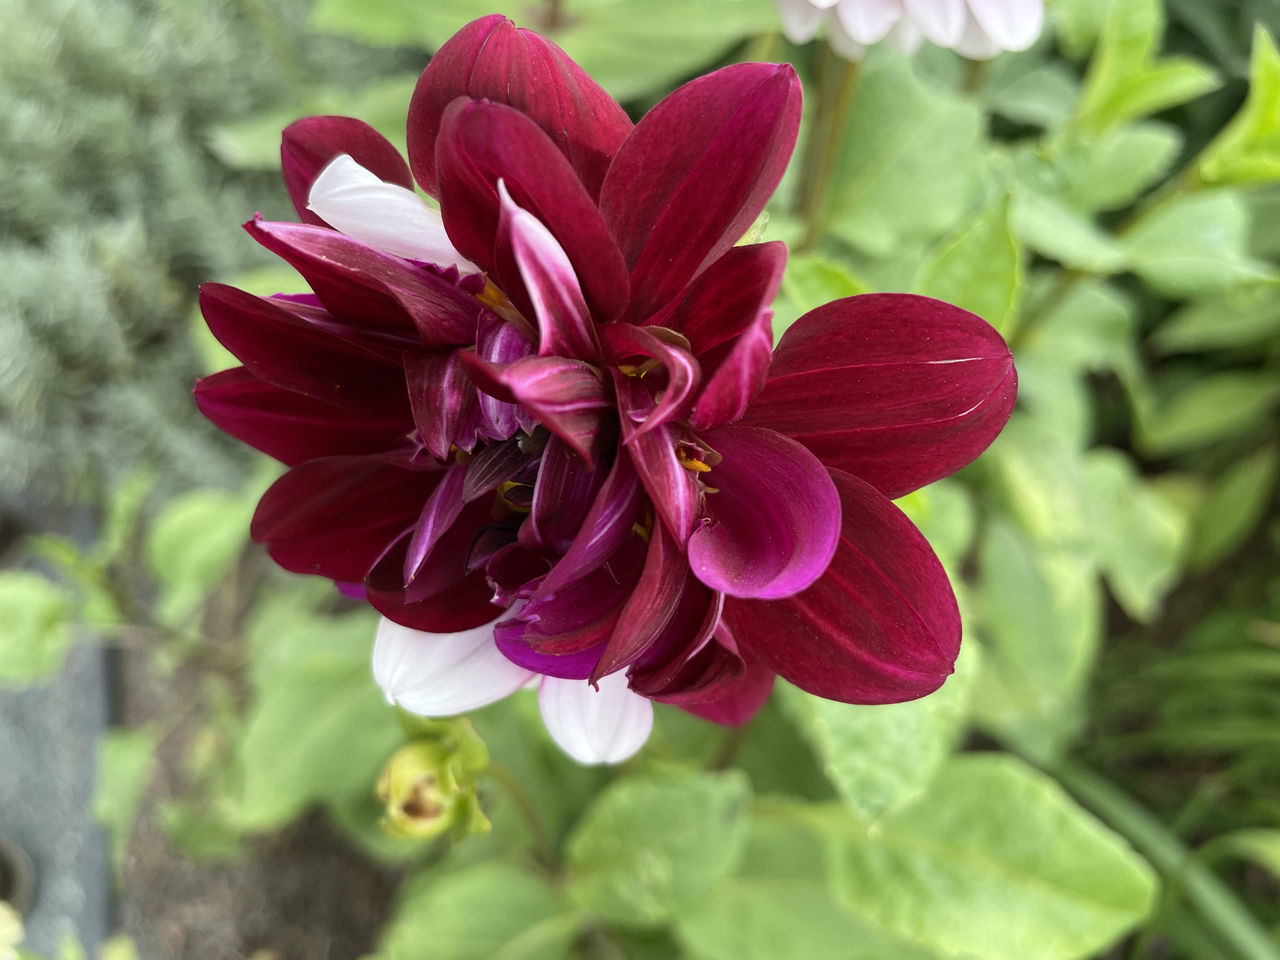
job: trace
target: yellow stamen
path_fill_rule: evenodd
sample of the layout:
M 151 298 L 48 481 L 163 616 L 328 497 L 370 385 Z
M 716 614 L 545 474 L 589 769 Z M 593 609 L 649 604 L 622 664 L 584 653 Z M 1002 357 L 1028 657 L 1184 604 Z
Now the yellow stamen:
M 710 472 L 712 468 L 708 464 L 701 460 L 690 457 L 682 447 L 677 447 L 676 451 L 678 460 L 685 468 L 698 473 L 706 473 Z

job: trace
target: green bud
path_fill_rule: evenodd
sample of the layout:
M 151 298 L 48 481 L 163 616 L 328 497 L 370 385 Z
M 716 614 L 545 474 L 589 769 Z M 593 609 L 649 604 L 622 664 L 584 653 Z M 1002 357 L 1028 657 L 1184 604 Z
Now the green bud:
M 413 717 L 411 733 L 418 737 L 401 748 L 389 759 L 378 780 L 377 793 L 386 810 L 381 824 L 391 833 L 405 837 L 428 838 L 450 833 L 456 837 L 488 831 L 491 825 L 480 809 L 476 793 L 476 774 L 488 765 L 488 750 L 466 719 L 428 720 Z

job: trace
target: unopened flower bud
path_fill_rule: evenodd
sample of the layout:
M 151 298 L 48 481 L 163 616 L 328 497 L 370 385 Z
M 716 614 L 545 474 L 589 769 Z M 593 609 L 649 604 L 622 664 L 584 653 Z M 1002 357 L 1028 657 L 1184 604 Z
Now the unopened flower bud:
M 432 729 L 421 731 L 426 737 L 407 743 L 391 757 L 379 778 L 376 794 L 385 807 L 383 826 L 390 832 L 406 837 L 427 838 L 450 832 L 456 836 L 488 831 L 490 825 L 480 809 L 476 795 L 475 774 L 489 764 L 487 749 L 466 720 L 432 721 Z

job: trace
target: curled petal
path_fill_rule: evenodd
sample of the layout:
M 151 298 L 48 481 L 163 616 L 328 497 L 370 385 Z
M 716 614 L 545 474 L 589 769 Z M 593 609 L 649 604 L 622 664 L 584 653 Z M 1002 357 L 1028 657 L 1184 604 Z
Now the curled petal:
M 401 426 L 393 422 L 379 421 L 279 387 L 257 378 L 244 367 L 237 367 L 203 378 L 197 382 L 194 393 L 196 403 L 201 412 L 223 431 L 290 466 L 318 457 L 372 454 L 404 447 L 407 435 Z
M 411 629 L 385 618 L 379 622 L 372 659 L 373 675 L 389 701 L 414 714 L 431 717 L 450 716 L 471 711 L 504 698 L 528 682 L 534 674 L 506 660 L 494 644 L 492 624 L 456 633 L 434 634 Z
M 256 218 L 244 227 L 258 242 L 297 269 L 334 316 L 367 327 L 416 330 L 424 346 L 474 343 L 480 303 L 456 284 L 424 268 L 374 248 L 330 229 L 303 224 L 269 222 Z
M 468 374 L 480 389 L 500 400 L 517 404 L 531 412 L 539 421 L 568 444 L 589 466 L 592 461 L 592 447 L 604 410 L 608 405 L 604 385 L 595 369 L 584 362 L 556 357 L 530 357 L 508 365 L 490 363 L 471 352 L 464 351 L 461 356 Z
M 469 451 L 476 443 L 474 416 L 476 392 L 455 349 L 432 351 L 415 351 L 406 353 L 403 362 L 410 406 L 422 445 L 437 460 L 446 461 L 452 446 Z
M 403 567 L 404 585 L 410 587 L 432 550 L 461 514 L 464 505 L 463 488 L 468 472 L 467 466 L 456 464 L 448 468 L 440 482 L 435 486 L 422 509 L 409 542 Z
M 605 465 L 597 462 L 589 468 L 559 437 L 552 435 L 544 448 L 539 468 L 529 520 L 521 527 L 521 538 L 531 538 L 532 543 L 549 548 L 563 554 L 570 550 L 578 538 L 598 493 L 606 479 Z
M 521 639 L 507 636 L 500 632 L 497 636 L 498 647 L 506 657 L 519 666 L 546 677 L 585 681 L 591 674 L 604 648 L 603 640 L 580 651 L 560 654 L 547 653 L 530 646 Z
M 919 698 L 938 688 L 953 670 L 960 643 L 960 622 L 956 599 L 942 567 L 925 538 L 893 504 L 871 486 L 845 473 L 832 472 L 840 496 L 843 516 L 837 553 L 824 576 L 800 595 L 772 602 L 729 600 L 723 614 L 741 649 L 804 690 L 827 699 L 866 704 L 899 702 Z
M 725 685 L 736 681 L 742 667 L 736 648 L 727 648 L 713 639 L 713 634 L 725 632 L 721 619 L 725 599 L 723 594 L 710 589 L 688 576 L 676 612 L 663 632 L 635 663 L 630 672 L 632 689 L 653 699 L 665 702 L 680 703 L 714 698 Z
M 684 297 L 653 318 L 652 322 L 674 329 L 689 341 L 694 355 L 698 357 L 706 374 L 711 373 L 709 357 L 721 346 L 729 343 L 754 326 L 762 313 L 766 312 L 778 291 L 786 265 L 787 253 L 785 243 L 773 242 L 735 246 L 709 266 L 695 280 Z
M 409 189 L 413 188 L 413 179 L 408 166 L 397 149 L 371 126 L 355 118 L 336 116 L 314 116 L 301 119 L 286 127 L 282 134 L 281 161 L 283 177 L 293 203 L 303 222 L 324 226 L 326 222 L 307 208 L 308 193 L 317 175 L 337 156 L 345 154 L 380 180 Z
M 641 484 L 629 458 L 619 455 L 594 499 L 580 529 L 563 557 L 545 578 L 541 590 L 553 592 L 597 569 L 616 553 L 631 534 L 641 508 Z
M 408 117 L 408 151 L 414 175 L 428 194 L 437 195 L 436 142 L 445 110 L 456 98 L 487 99 L 513 107 L 530 117 L 552 139 L 557 149 L 564 154 L 593 197 L 597 195 L 612 158 L 633 126 L 622 108 L 557 46 L 532 31 L 516 28 L 509 19 L 493 14 L 469 23 L 435 53 L 422 75 L 413 94 Z
M 501 203 L 498 242 L 507 244 L 513 253 L 539 325 L 540 335 L 539 354 L 545 356 L 554 355 L 591 361 L 598 358 L 599 352 L 594 323 L 583 297 L 573 266 L 557 240 L 536 217 L 516 205 L 503 182 L 498 182 Z
M 724 458 L 708 473 L 706 482 L 719 491 L 706 496 L 708 518 L 690 536 L 688 545 L 690 568 L 702 582 L 733 597 L 785 598 L 805 589 L 823 574 L 836 550 L 840 520 L 840 498 L 826 468 L 799 443 L 773 431 L 743 426 L 727 426 L 703 434 L 704 440 Z
M 892 499 L 955 472 L 984 450 L 1004 426 L 1016 401 L 1016 375 L 1009 349 L 999 334 L 979 317 L 939 300 L 903 294 L 873 294 L 838 300 L 810 312 L 793 324 L 778 344 L 764 389 L 750 407 L 744 422 L 771 428 L 799 440 L 829 466 L 855 474 Z
M 703 431 L 741 418 L 766 381 L 772 353 L 772 311 L 765 310 L 758 315 L 753 325 L 738 336 L 732 343 L 717 351 L 712 372 L 696 401 L 688 422 L 694 430 Z
M 544 678 L 540 686 L 539 705 L 547 730 L 560 747 L 580 764 L 589 765 L 620 763 L 635 754 L 646 742 L 652 729 L 653 714 L 651 701 L 629 690 L 625 675 L 618 673 L 602 679 L 596 688 L 584 681 Z
M 1044 9 L 1042 0 L 967 0 L 972 14 L 983 31 L 1000 50 L 1019 51 L 1029 48 L 1039 36 L 1043 26 Z
M 791 154 L 799 127 L 801 98 L 799 81 L 790 65 L 752 63 L 729 66 L 683 85 L 648 112 L 617 153 L 600 193 L 600 209 L 631 270 L 631 300 L 626 317 L 639 323 L 680 294 L 700 271 L 731 249 L 757 217 L 780 180 Z
M 308 193 L 307 207 L 331 226 L 346 235 L 395 256 L 425 261 L 443 267 L 454 267 L 464 272 L 476 272 L 477 268 L 458 253 L 449 241 L 439 214 L 427 206 L 413 190 L 381 179 L 344 153 L 333 159 L 316 177 Z
M 633 408 L 633 423 L 627 426 L 628 436 L 643 434 L 663 424 L 686 416 L 691 405 L 693 394 L 701 379 L 700 366 L 688 349 L 687 341 L 672 331 L 654 327 L 641 327 L 625 323 L 614 323 L 601 326 L 600 333 L 606 350 L 615 365 L 626 362 L 638 367 L 648 360 L 657 360 L 661 365 L 664 377 L 652 408 L 644 413 L 637 426 L 633 425 L 638 411 Z M 634 393 L 637 400 L 642 399 L 642 394 Z
M 740 668 L 730 681 L 717 688 L 717 694 L 713 699 L 681 702 L 680 706 L 685 710 L 706 720 L 727 726 L 740 726 L 752 718 L 767 701 L 772 691 L 777 675 L 760 661 L 748 655 L 735 653 L 740 663 Z M 716 644 L 726 652 L 732 645 L 726 628 L 722 627 L 720 635 L 728 646 Z

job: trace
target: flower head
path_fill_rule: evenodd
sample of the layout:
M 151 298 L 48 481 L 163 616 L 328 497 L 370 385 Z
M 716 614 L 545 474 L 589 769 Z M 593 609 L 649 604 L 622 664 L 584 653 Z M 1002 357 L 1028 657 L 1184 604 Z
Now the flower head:
M 972 59 L 988 59 L 1003 51 L 1024 51 L 1036 41 L 1043 26 L 1043 0 L 776 0 L 787 37 L 796 44 L 810 41 L 824 24 L 829 45 L 845 59 L 860 60 L 870 45 L 883 41 L 904 53 L 912 53 L 926 40 Z
M 794 146 L 800 114 L 800 86 L 790 66 L 753 63 L 731 66 L 680 87 L 636 123 L 553 44 L 494 15 L 472 23 L 441 48 L 422 75 L 409 109 L 409 165 L 373 130 L 351 118 L 310 117 L 285 131 L 285 177 L 304 224 L 250 221 L 248 231 L 307 278 L 314 294 L 259 298 L 219 284 L 205 285 L 200 299 L 210 328 L 245 365 L 199 382 L 196 401 L 218 426 L 291 466 L 262 498 L 251 531 L 282 567 L 362 585 L 381 614 L 373 671 L 391 700 L 424 716 L 460 714 L 536 681 L 543 715 L 553 737 L 581 763 L 622 761 L 647 738 L 655 699 L 725 724 L 743 723 L 766 699 L 776 674 L 820 696 L 869 704 L 913 699 L 936 689 L 952 670 L 961 634 L 951 585 L 924 538 L 889 500 L 959 469 L 989 445 L 1011 412 L 1016 382 L 1008 347 L 979 317 L 930 298 L 887 294 L 841 299 L 800 318 L 773 351 L 770 309 L 787 256 L 780 242 L 737 245 L 777 185 Z M 410 190 L 414 181 L 439 202 L 438 215 Z

